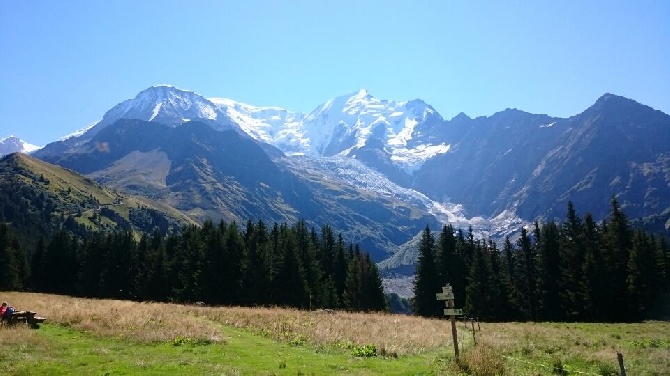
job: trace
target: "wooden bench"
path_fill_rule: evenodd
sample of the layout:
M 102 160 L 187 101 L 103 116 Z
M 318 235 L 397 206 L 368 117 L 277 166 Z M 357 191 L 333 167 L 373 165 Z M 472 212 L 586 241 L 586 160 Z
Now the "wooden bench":
M 39 327 L 39 324 L 44 322 L 47 318 L 36 316 L 36 312 L 28 311 L 16 311 L 7 319 L 8 325 L 13 325 L 19 323 L 23 323 L 28 324 L 32 327 L 36 328 Z

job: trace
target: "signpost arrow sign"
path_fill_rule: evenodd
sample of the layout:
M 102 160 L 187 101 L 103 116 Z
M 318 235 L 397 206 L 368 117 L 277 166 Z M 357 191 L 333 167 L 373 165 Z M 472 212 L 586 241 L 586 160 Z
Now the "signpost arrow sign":
M 439 300 L 446 300 L 455 299 L 453 292 L 444 292 L 442 293 L 436 293 L 436 299 Z
M 458 316 L 463 315 L 462 310 L 463 309 L 459 309 L 447 308 L 448 309 L 444 309 L 444 315 L 453 316 Z
M 450 317 L 454 347 L 455 355 L 456 359 L 460 358 L 459 357 L 458 342 L 457 335 L 457 331 L 455 321 L 455 317 L 462 315 L 462 309 L 454 309 L 454 299 L 455 299 L 452 287 L 450 284 L 446 284 L 442 289 L 442 293 L 436 293 L 436 300 L 444 300 L 448 308 L 444 309 L 444 314 Z

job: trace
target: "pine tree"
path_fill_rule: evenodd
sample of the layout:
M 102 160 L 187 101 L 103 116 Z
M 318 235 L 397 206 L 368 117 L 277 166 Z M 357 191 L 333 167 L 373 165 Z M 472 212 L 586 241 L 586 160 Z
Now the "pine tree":
M 670 247 L 668 246 L 667 239 L 663 236 L 659 236 L 656 240 L 656 256 L 658 276 L 657 278 L 658 282 L 659 291 L 665 291 L 670 285 Z
M 545 320 L 556 321 L 563 319 L 559 282 L 561 278 L 560 259 L 560 251 L 559 247 L 560 241 L 558 227 L 555 222 L 551 221 L 544 225 L 538 248 L 538 256 L 539 260 L 537 285 L 538 289 L 538 317 Z
M 605 314 L 603 311 L 607 297 L 606 291 L 608 282 L 607 272 L 604 265 L 604 259 L 601 251 L 602 247 L 601 235 L 597 225 L 590 214 L 585 215 L 583 227 L 585 256 L 582 270 L 583 280 L 583 288 L 586 306 L 585 309 L 586 317 L 592 321 L 599 321 L 603 319 Z
M 640 230 L 638 230 L 633 233 L 630 255 L 627 266 L 628 275 L 627 278 L 627 290 L 628 308 L 632 319 L 640 319 L 644 317 L 645 312 L 648 308 L 652 298 L 651 290 L 655 275 L 655 260 L 653 252 L 653 244 L 645 233 Z
M 104 256 L 106 252 L 105 248 L 106 243 L 104 234 L 100 233 L 95 233 L 85 238 L 81 247 L 80 268 L 77 285 L 77 293 L 82 296 L 87 297 L 100 297 L 100 282 L 104 261 Z
M 366 280 L 366 289 L 364 293 L 365 301 L 365 311 L 388 311 L 388 305 L 384 291 L 382 280 L 376 264 L 371 259 L 369 253 L 366 253 L 364 260 L 366 267 L 363 269 L 367 271 Z
M 458 270 L 460 262 L 457 260 L 456 247 L 456 240 L 454 236 L 454 231 L 453 226 L 449 224 L 450 225 L 444 225 L 439 236 L 438 245 L 438 250 L 437 259 L 439 282 L 443 286 L 448 283 L 452 283 L 457 273 L 462 273 L 462 270 Z
M 521 255 L 520 260 L 520 278 L 522 283 L 519 287 L 521 302 L 521 308 L 525 316 L 531 319 L 536 319 L 537 315 L 536 278 L 537 278 L 536 267 L 536 259 L 533 245 L 529 237 L 526 229 L 522 228 L 520 237 L 518 240 L 518 245 Z
M 420 316 L 437 317 L 442 313 L 442 302 L 436 300 L 435 294 L 440 292 L 440 284 L 438 272 L 436 269 L 436 255 L 435 240 L 428 226 L 427 225 L 422 234 L 419 246 L 419 253 L 416 270 L 414 284 L 414 293 L 415 297 L 414 304 L 414 313 Z
M 132 284 L 132 290 L 131 295 L 133 299 L 141 300 L 145 300 L 144 291 L 144 286 L 146 285 L 148 278 L 147 274 L 148 272 L 148 258 L 150 253 L 149 246 L 149 233 L 144 233 L 137 244 L 134 265 L 134 270 Z
M 583 243 L 583 235 L 582 231 L 583 225 L 582 221 L 577 214 L 571 201 L 568 204 L 566 221 L 561 225 L 560 242 L 560 265 L 561 269 L 560 286 L 563 309 L 568 319 L 576 319 L 582 317 L 585 298 L 583 287 L 583 267 L 585 255 L 585 247 Z
M 320 262 L 324 271 L 324 275 L 329 276 L 333 275 L 334 271 L 333 266 L 336 255 L 336 242 L 334 233 L 332 228 L 327 225 L 323 225 L 321 228 L 320 242 L 319 246 L 320 252 Z
M 518 319 L 521 315 L 520 310 L 521 302 L 519 290 L 521 291 L 522 280 L 518 271 L 518 266 L 519 264 L 516 250 L 512 244 L 508 235 L 503 243 L 502 274 L 501 281 L 509 286 L 508 291 L 508 295 L 509 317 L 512 319 Z
M 260 220 L 256 225 L 251 221 L 247 222 L 246 230 L 243 236 L 248 263 L 243 283 L 244 289 L 242 300 L 245 304 L 251 305 L 260 304 L 267 304 L 271 301 L 268 293 L 270 289 L 270 270 L 268 270 L 267 253 L 268 237 L 266 228 L 264 223 Z
M 348 269 L 347 254 L 344 241 L 342 234 L 338 234 L 338 239 L 336 243 L 335 258 L 333 265 L 333 274 L 334 286 L 336 290 L 337 300 L 337 307 L 344 307 L 344 292 L 346 283 L 347 269 Z
M 206 222 L 202 229 L 203 235 L 204 258 L 205 262 L 201 277 L 203 292 L 202 301 L 211 304 L 218 305 L 228 303 L 229 296 L 227 294 L 226 277 L 223 273 L 226 263 L 224 239 L 226 235 L 228 227 L 227 223 L 221 221 L 218 226 L 208 226 Z
M 295 234 L 297 250 L 303 266 L 304 272 L 304 276 L 307 287 L 308 307 L 322 307 L 323 303 L 320 293 L 322 273 L 316 251 L 318 244 L 318 239 L 314 230 L 309 230 L 304 220 L 299 220 L 293 228 L 293 233 Z
M 630 226 L 627 218 L 621 210 L 617 200 L 614 197 L 611 201 L 611 211 L 609 221 L 602 225 L 603 233 L 603 260 L 607 270 L 608 282 L 606 291 L 607 295 L 603 307 L 603 311 L 608 313 L 608 320 L 620 321 L 628 319 L 627 306 L 627 272 L 628 258 L 631 246 L 631 235 Z
M 119 234 L 119 244 L 117 250 L 120 254 L 119 261 L 119 274 L 118 293 L 117 297 L 123 299 L 131 299 L 134 295 L 135 288 L 134 283 L 138 270 L 137 259 L 138 255 L 137 248 L 137 243 L 130 231 L 126 231 Z
M 489 239 L 487 252 L 491 267 L 491 273 L 489 277 L 489 282 L 491 287 L 492 301 L 492 318 L 498 321 L 512 320 L 516 318 L 515 307 L 513 303 L 511 295 L 512 287 L 504 265 L 502 253 L 498 250 L 495 242 Z
M 40 290 L 44 292 L 73 295 L 76 294 L 77 280 L 79 273 L 78 266 L 79 264 L 77 254 L 78 250 L 77 243 L 77 239 L 73 238 L 69 232 L 65 230 L 61 230 L 56 232 L 47 246 L 45 252 L 42 263 L 36 272 L 42 274 L 44 286 L 39 286 Z
M 28 284 L 31 289 L 39 290 L 46 284 L 45 277 L 40 271 L 44 270 L 46 250 L 46 242 L 45 238 L 41 237 L 38 240 L 35 250 L 30 261 L 31 274 L 29 279 Z
M 166 246 L 164 240 L 158 231 L 154 231 L 151 236 L 149 243 L 149 248 L 147 256 L 146 269 L 146 282 L 142 289 L 141 295 L 148 300 L 163 301 L 167 301 L 170 295 L 172 289 L 170 275 L 170 265 L 166 251 Z
M 19 272 L 18 260 L 16 259 L 17 251 L 14 247 L 17 247 L 14 236 L 6 223 L 0 223 L 0 290 L 13 290 L 18 289 L 21 285 L 20 273 Z
M 270 289 L 269 294 L 269 301 L 273 304 L 279 304 L 280 293 L 277 280 L 283 261 L 282 238 L 282 230 L 280 229 L 286 226 L 281 226 L 275 222 L 269 234 L 268 245 L 267 244 L 266 268 L 269 272 Z
M 343 259 L 344 255 L 343 249 L 337 245 L 332 227 L 325 225 L 321 229 L 321 233 L 319 245 L 320 264 L 322 271 L 322 280 L 320 290 L 321 290 L 322 302 L 323 307 L 329 308 L 338 307 L 339 303 L 338 293 L 336 281 L 336 266 L 340 263 L 344 263 Z M 338 256 L 342 256 L 342 260 L 338 260 Z M 340 255 L 337 253 L 341 251 Z
M 239 304 L 242 300 L 241 292 L 243 291 L 243 276 L 246 271 L 247 262 L 244 247 L 244 243 L 240 233 L 239 228 L 236 222 L 231 222 L 228 226 L 224 240 L 224 257 L 223 270 L 221 270 L 225 278 L 223 288 L 225 289 L 224 300 L 229 304 Z
M 196 226 L 187 226 L 176 238 L 176 242 L 171 250 L 173 252 L 173 274 L 175 278 L 171 294 L 172 298 L 179 302 L 190 302 L 198 300 L 197 296 L 198 290 L 197 282 L 200 278 L 198 265 L 203 258 L 204 249 Z
M 455 247 L 456 251 L 455 256 L 455 265 L 453 269 L 456 272 L 451 276 L 452 280 L 451 283 L 455 298 L 454 302 L 456 307 L 463 307 L 465 304 L 468 271 L 470 267 L 471 254 L 473 253 L 473 242 L 469 240 L 467 242 L 462 229 L 457 229 L 455 237 Z
M 275 291 L 277 291 L 278 304 L 287 306 L 304 308 L 308 306 L 309 295 L 308 294 L 308 287 L 302 262 L 296 243 L 294 234 L 285 227 L 281 233 L 281 249 L 283 252 L 283 256 L 275 282 Z
M 665 312 L 666 317 L 670 309 L 668 302 L 670 302 L 670 250 L 666 238 L 661 235 L 655 239 L 656 272 L 657 270 L 654 297 L 654 305 L 650 307 L 654 311 L 650 312 L 656 317 L 663 317 Z
M 468 274 L 468 284 L 466 290 L 466 297 L 465 310 L 470 316 L 477 317 L 487 320 L 495 319 L 494 308 L 494 300 L 491 294 L 491 282 L 490 277 L 492 273 L 491 264 L 486 251 L 484 247 L 480 245 L 475 247 Z
M 344 306 L 347 310 L 356 311 L 363 310 L 364 304 L 363 288 L 364 290 L 363 266 L 361 262 L 360 250 L 356 247 L 353 255 L 348 263 L 343 299 Z

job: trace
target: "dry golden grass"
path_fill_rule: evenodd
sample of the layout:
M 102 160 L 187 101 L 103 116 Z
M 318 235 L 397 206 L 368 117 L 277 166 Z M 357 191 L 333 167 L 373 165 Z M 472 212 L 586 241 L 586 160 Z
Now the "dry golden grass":
M 211 341 L 225 341 L 225 325 L 249 329 L 268 337 L 300 343 L 304 342 L 316 345 L 362 345 L 373 344 L 386 353 L 399 355 L 415 353 L 451 345 L 450 323 L 445 320 L 427 319 L 410 316 L 386 314 L 373 314 L 338 312 L 333 314 L 322 311 L 307 311 L 279 308 L 211 307 L 162 303 L 145 303 L 116 300 L 93 300 L 46 294 L 6 292 L 0 295 L 17 308 L 35 311 L 50 322 L 68 326 L 98 335 L 116 337 L 139 342 L 169 341 L 179 337 Z
M 2 298 L 19 310 L 29 310 L 37 312 L 38 316 L 46 317 L 49 323 L 54 323 L 68 326 L 97 335 L 115 337 L 138 342 L 167 341 L 180 337 L 214 341 L 222 341 L 224 336 L 219 325 L 188 314 L 189 309 L 182 305 L 158 303 L 144 303 L 116 300 L 95 300 L 45 294 L 8 292 L 2 294 Z
M 47 322 L 64 325 L 100 336 L 114 337 L 137 342 L 172 341 L 178 338 L 217 342 L 226 341 L 226 327 L 243 328 L 273 339 L 300 344 L 343 347 L 375 345 L 378 353 L 388 356 L 433 353 L 453 354 L 450 321 L 442 319 L 428 319 L 403 315 L 313 311 L 278 308 L 214 307 L 159 303 L 147 303 L 113 300 L 92 300 L 45 294 L 5 292 L 0 297 L 20 309 L 32 310 L 47 318 Z M 529 366 L 544 371 L 558 364 L 574 370 L 596 369 L 601 366 L 610 370 L 616 363 L 616 351 L 622 352 L 631 374 L 670 374 L 670 321 L 630 324 L 508 323 L 481 323 L 481 331 L 476 331 L 477 347 L 473 345 L 472 332 L 461 323 L 457 325 L 462 358 L 459 366 L 472 374 L 488 375 L 502 373 L 502 361 L 505 369 L 531 363 L 545 367 Z M 30 341 L 16 340 L 21 344 L 40 340 L 28 331 L 15 330 Z
M 464 353 L 454 365 L 457 370 L 464 372 L 469 375 L 478 376 L 490 376 L 503 375 L 505 368 L 505 360 L 496 349 L 485 345 L 475 347 L 470 351 Z
M 195 313 L 213 321 L 237 327 L 249 328 L 259 333 L 278 339 L 303 341 L 318 345 L 346 345 L 350 344 L 361 345 L 374 344 L 381 351 L 391 354 L 401 355 L 411 353 L 420 353 L 426 350 L 450 346 L 451 340 L 450 323 L 445 320 L 428 319 L 410 316 L 377 313 L 373 314 L 340 312 L 332 314 L 324 311 L 304 311 L 280 308 L 256 308 L 231 307 L 227 308 L 188 308 Z

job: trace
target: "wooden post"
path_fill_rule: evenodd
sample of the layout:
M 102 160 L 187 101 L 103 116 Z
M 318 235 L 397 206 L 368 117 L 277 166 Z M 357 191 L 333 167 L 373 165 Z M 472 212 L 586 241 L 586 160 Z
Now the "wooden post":
M 476 346 L 476 337 L 474 323 L 474 319 L 472 319 L 471 322 L 472 326 L 473 340 L 474 345 Z
M 450 317 L 452 333 L 455 357 L 457 361 L 459 358 L 459 352 L 458 341 L 456 323 L 456 317 L 455 315 L 451 315 Z M 454 307 L 454 300 L 450 298 L 447 302 L 447 307 L 451 309 L 455 308 Z
M 445 300 L 446 302 L 447 309 L 444 310 L 444 314 L 450 317 L 452 333 L 454 347 L 455 357 L 458 361 L 459 355 L 458 340 L 457 335 L 456 320 L 456 316 L 462 315 L 462 309 L 454 309 L 454 299 L 455 299 L 452 288 L 450 284 L 446 284 L 442 289 L 443 293 L 437 293 L 436 296 L 437 300 Z
M 622 353 L 618 352 L 617 353 L 617 358 L 620 370 L 620 375 L 622 376 L 626 376 L 626 373 L 623 360 L 623 356 Z

